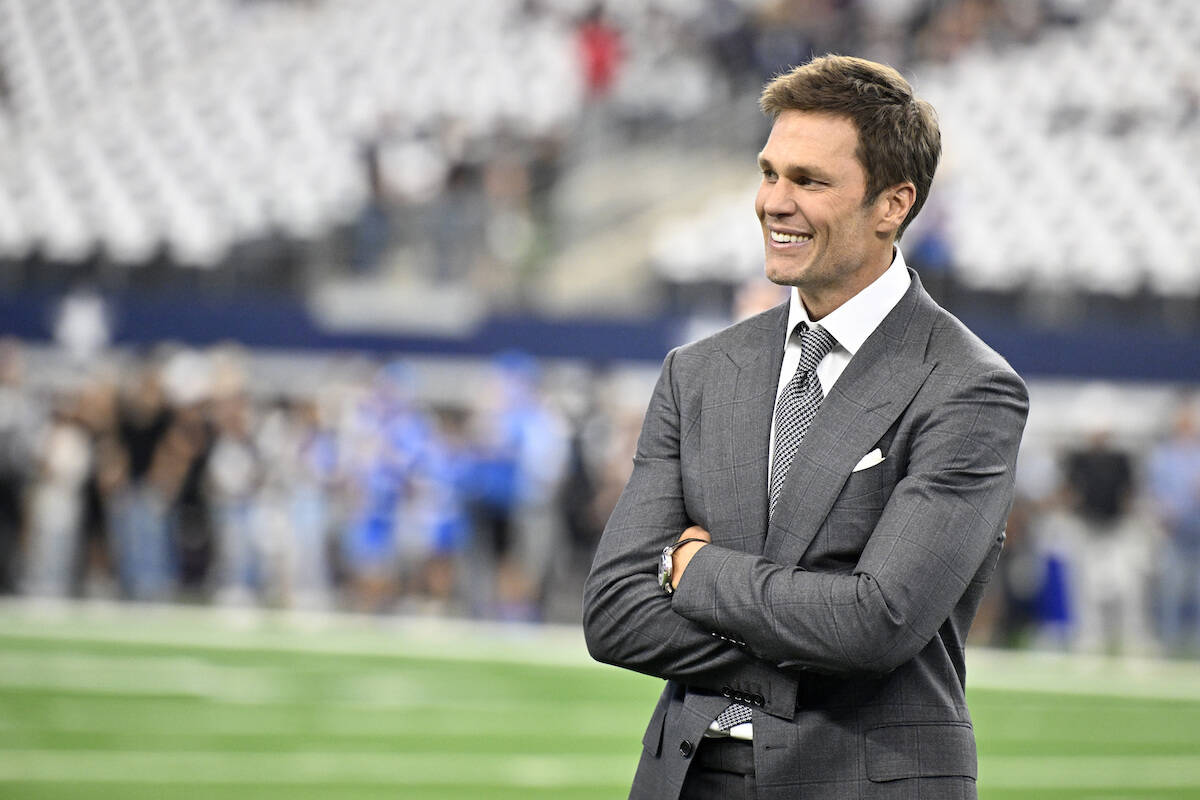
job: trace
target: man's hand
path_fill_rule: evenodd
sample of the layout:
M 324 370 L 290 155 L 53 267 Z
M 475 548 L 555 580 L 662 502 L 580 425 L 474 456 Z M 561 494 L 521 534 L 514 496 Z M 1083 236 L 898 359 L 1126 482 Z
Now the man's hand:
M 702 541 L 689 543 L 675 550 L 672 555 L 672 574 L 671 578 L 672 588 L 677 588 L 684 571 L 691 559 L 699 549 L 711 542 L 711 536 L 708 531 L 697 525 L 693 525 L 684 531 L 676 540 L 680 541 L 691 538 L 704 540 Z

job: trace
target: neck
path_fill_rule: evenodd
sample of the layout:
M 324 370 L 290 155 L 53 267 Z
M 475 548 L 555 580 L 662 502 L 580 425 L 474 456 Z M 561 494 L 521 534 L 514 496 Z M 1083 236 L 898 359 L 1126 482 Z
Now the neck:
M 799 295 L 811 320 L 815 322 L 828 315 L 855 296 L 885 273 L 894 259 L 893 249 L 890 244 L 883 257 L 870 259 L 871 266 L 861 268 L 836 284 L 812 287 L 797 287 Z

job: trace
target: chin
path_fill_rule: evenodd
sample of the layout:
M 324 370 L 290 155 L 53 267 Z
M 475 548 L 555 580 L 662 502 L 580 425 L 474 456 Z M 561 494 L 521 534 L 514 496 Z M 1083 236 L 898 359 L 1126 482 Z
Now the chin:
M 765 267 L 765 274 L 768 280 L 779 285 L 790 286 L 797 286 L 803 280 L 803 271 L 790 265 L 774 265 L 767 263 Z

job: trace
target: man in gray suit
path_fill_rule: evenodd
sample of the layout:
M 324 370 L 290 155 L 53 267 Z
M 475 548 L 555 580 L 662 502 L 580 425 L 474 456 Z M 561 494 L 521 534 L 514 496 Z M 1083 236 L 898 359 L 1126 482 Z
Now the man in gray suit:
M 604 532 L 585 591 L 584 624 L 589 650 L 597 659 L 668 680 L 650 720 L 631 794 L 633 798 L 974 798 L 977 763 L 973 730 L 965 699 L 964 641 L 1000 551 L 1012 496 L 1014 463 L 1027 411 L 1027 390 L 1008 364 L 930 299 L 894 244 L 924 202 L 940 155 L 940 135 L 933 111 L 895 70 L 859 58 L 822 57 L 768 83 L 761 104 L 775 122 L 759 158 L 763 179 L 756 199 L 770 280 L 793 288 L 790 302 L 668 354 L 644 422 L 630 480 Z

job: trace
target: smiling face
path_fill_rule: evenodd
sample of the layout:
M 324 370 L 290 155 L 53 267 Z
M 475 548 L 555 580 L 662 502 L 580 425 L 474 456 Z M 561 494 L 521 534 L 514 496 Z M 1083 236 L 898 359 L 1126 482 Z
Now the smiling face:
M 764 235 L 767 277 L 775 283 L 796 286 L 811 316 L 818 320 L 862 290 L 886 270 L 892 259 L 892 245 L 897 229 L 911 205 L 912 183 L 886 189 L 870 202 L 866 203 L 866 173 L 857 156 L 858 133 L 848 117 L 819 112 L 787 110 L 779 114 L 759 158 L 763 177 L 756 199 L 756 210 Z

